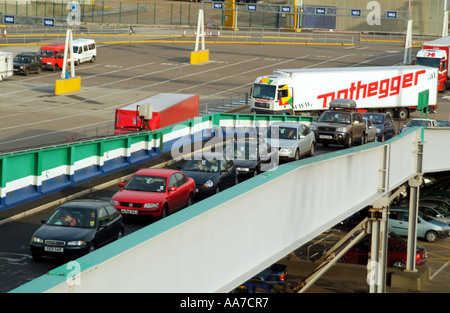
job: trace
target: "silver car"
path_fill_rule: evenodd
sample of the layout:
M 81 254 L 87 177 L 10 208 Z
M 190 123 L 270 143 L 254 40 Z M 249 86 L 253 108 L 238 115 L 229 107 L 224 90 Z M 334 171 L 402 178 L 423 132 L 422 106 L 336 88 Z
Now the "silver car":
M 266 135 L 266 140 L 272 147 L 279 148 L 279 159 L 297 160 L 304 156 L 314 156 L 316 140 L 314 133 L 310 130 L 308 126 L 302 123 L 290 122 L 275 122 L 269 126 Z
M 365 117 L 363 117 L 366 125 L 366 133 L 367 139 L 366 137 L 366 142 L 372 142 L 377 140 L 377 129 L 373 124 L 371 120 Z
M 419 203 L 419 211 L 423 214 L 431 217 L 435 219 L 446 223 L 450 225 L 450 198 L 432 197 L 421 197 Z

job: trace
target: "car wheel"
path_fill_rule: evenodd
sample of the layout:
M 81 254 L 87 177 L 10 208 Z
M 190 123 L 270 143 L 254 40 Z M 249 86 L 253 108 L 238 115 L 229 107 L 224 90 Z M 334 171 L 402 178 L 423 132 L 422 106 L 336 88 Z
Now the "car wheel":
M 39 253 L 34 252 L 34 254 L 32 251 L 32 256 L 33 260 L 38 261 L 42 259 L 42 255 Z
M 27 76 L 29 75 L 29 70 L 27 67 L 24 71 L 24 75 Z
M 163 208 L 161 213 L 161 217 L 160 218 L 162 219 L 168 216 L 168 207 L 166 203 Z
M 383 133 L 381 138 L 381 142 L 384 142 L 386 137 L 385 138 L 385 134 Z
M 117 236 L 117 240 L 122 238 L 124 234 L 124 229 L 122 228 L 120 228 Z
M 314 141 L 311 145 L 309 153 L 309 156 L 312 157 L 314 155 L 315 151 L 315 145 Z
M 89 253 L 90 253 L 96 250 L 96 244 L 93 242 L 92 242 L 89 248 Z
M 368 138 L 367 134 L 364 133 L 361 138 L 361 145 L 363 145 L 367 143 L 368 142 Z
M 352 138 L 352 134 L 349 135 L 347 140 L 344 144 L 345 147 L 348 148 L 352 146 L 352 140 L 353 142 Z
M 187 207 L 191 206 L 194 202 L 193 195 L 191 194 L 190 193 L 187 201 L 186 206 Z
M 95 56 L 93 56 L 90 61 L 90 63 L 94 63 L 95 61 Z
M 339 263 L 347 263 L 345 258 L 343 257 L 342 257 L 336 262 Z
M 426 241 L 431 242 L 432 242 L 436 241 L 438 237 L 436 232 L 434 231 L 429 231 L 425 234 L 425 237 Z
M 294 160 L 296 161 L 300 159 L 300 154 L 298 148 L 295 153 Z
M 215 194 L 218 194 L 221 190 L 220 185 L 217 185 L 216 189 L 215 190 Z
M 397 260 L 393 262 L 392 265 L 393 268 L 401 269 L 405 269 L 406 268 L 406 264 L 402 261 L 401 260 Z

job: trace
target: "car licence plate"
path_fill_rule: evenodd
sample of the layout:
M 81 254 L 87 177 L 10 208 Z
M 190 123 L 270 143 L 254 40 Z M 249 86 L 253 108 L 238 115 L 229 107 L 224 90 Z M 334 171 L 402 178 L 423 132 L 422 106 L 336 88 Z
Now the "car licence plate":
M 46 246 L 44 248 L 45 251 L 52 252 L 62 252 L 60 253 L 64 252 L 64 248 L 60 247 L 56 247 Z
M 334 138 L 330 135 L 319 135 L 319 138 L 324 139 L 331 139 Z
M 121 213 L 126 214 L 138 215 L 138 210 L 137 210 L 121 209 Z

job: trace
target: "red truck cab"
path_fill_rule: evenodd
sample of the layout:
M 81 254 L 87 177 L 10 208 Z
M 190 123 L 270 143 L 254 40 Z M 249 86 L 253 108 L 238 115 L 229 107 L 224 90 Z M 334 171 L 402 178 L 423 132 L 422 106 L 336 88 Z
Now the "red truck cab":
M 449 75 L 448 62 L 450 43 L 450 35 L 449 37 L 445 37 L 424 43 L 422 49 L 417 53 L 416 60 L 416 64 L 419 65 L 433 67 L 438 69 L 438 91 L 442 92 L 446 90 L 449 82 Z

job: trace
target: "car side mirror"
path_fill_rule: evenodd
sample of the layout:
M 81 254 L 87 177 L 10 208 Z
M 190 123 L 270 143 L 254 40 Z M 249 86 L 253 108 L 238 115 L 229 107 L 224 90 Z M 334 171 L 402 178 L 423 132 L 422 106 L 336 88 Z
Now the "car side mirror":
M 175 187 L 170 187 L 169 190 L 170 192 L 175 191 L 178 189 Z
M 40 222 L 43 224 L 47 223 L 46 222 L 45 218 L 44 220 L 43 218 Z
M 124 182 L 120 182 L 118 185 L 120 187 L 122 187 L 126 184 Z

